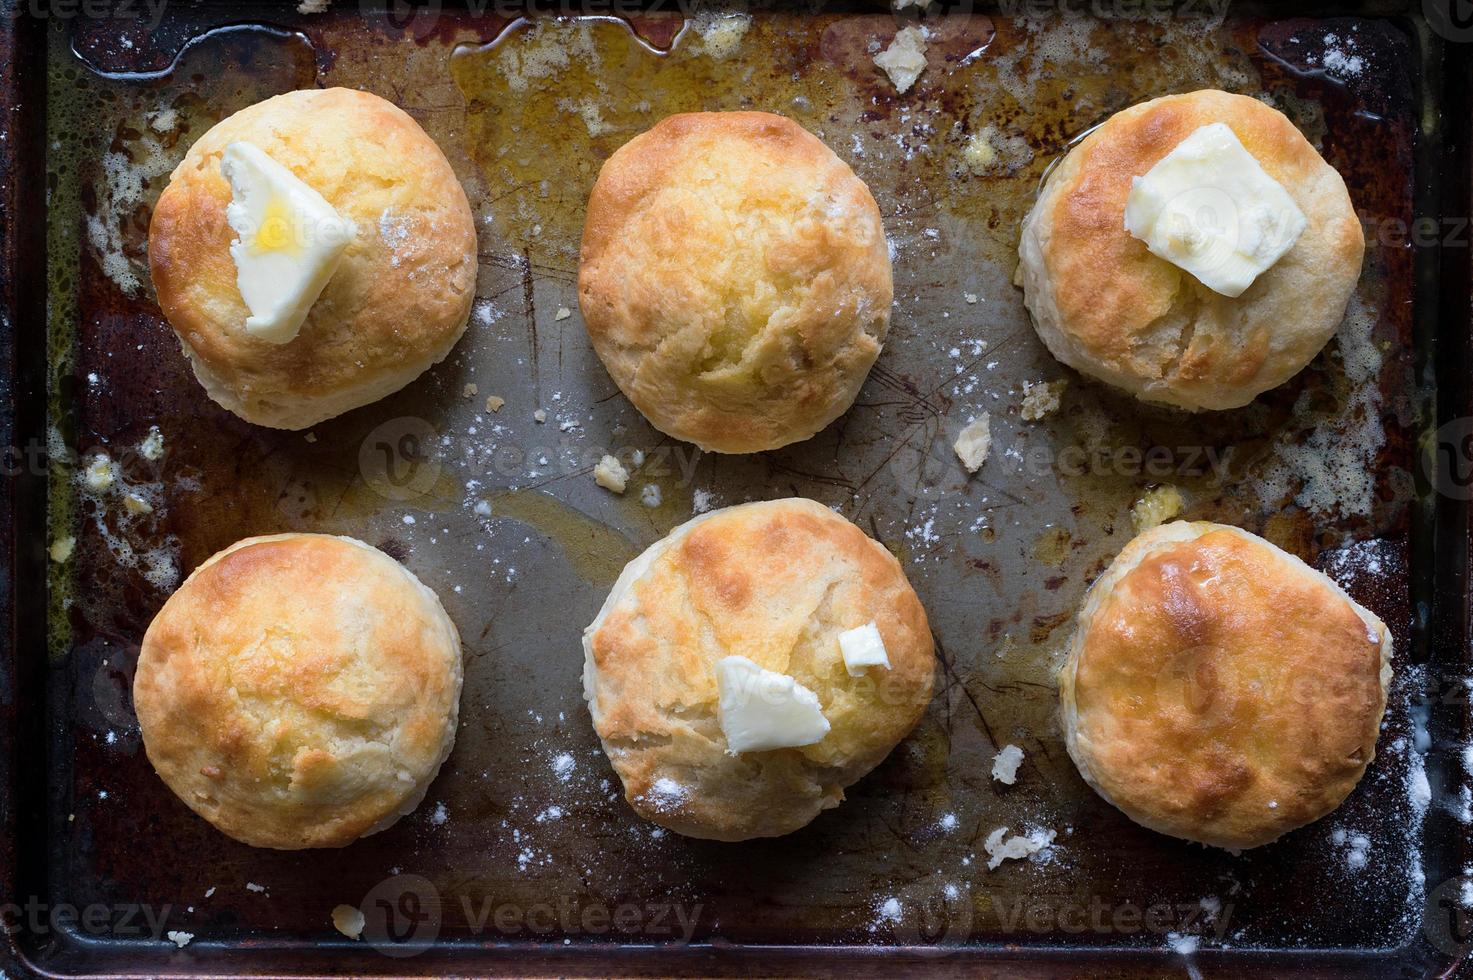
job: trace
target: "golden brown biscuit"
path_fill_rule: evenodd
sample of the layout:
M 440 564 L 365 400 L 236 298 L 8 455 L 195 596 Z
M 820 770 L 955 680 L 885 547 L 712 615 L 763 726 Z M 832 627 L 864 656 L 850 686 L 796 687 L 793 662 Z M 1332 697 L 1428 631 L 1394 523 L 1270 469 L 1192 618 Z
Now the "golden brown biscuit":
M 459 635 L 434 593 L 391 557 L 354 539 L 312 534 L 283 534 L 242 540 L 205 561 L 167 601 L 145 634 L 134 681 L 135 704 L 147 755 L 165 783 L 191 808 L 226 834 L 251 845 L 281 849 L 341 846 L 386 828 L 417 806 L 454 743 L 462 678 Z
M 156 205 L 150 227 L 149 260 L 159 304 L 178 335 L 197 376 L 212 399 L 249 422 L 277 428 L 302 429 L 398 390 L 446 356 L 465 329 L 474 295 L 477 261 L 475 230 L 466 196 L 442 152 L 411 117 L 384 99 L 365 92 L 336 88 L 289 92 L 241 110 L 212 127 L 188 151 Z M 294 339 L 281 346 L 251 335 L 243 327 L 249 311 L 240 294 L 230 246 L 236 236 L 224 217 L 232 192 L 219 167 L 225 145 L 238 141 L 253 143 L 323 196 L 340 214 L 357 224 L 358 233 Z
M 594 347 L 618 386 L 657 429 L 713 452 L 744 453 L 772 449 L 811 437 L 849 408 L 879 352 L 888 325 L 893 293 L 890 260 L 878 209 L 866 185 L 822 142 L 787 118 L 758 111 L 674 115 L 622 146 L 604 165 L 590 197 L 581 253 L 578 300 Z
M 597 732 L 632 805 L 641 816 L 687 836 L 731 841 L 790 833 L 842 800 L 846 788 L 878 764 L 918 721 L 931 697 L 934 666 L 933 644 L 924 610 L 894 556 L 850 522 L 816 502 L 795 498 L 737 506 L 705 514 L 681 526 L 626 567 L 585 637 L 584 690 Z M 731 755 L 718 718 L 717 660 L 733 655 L 747 657 L 766 669 L 789 675 L 816 694 L 831 728 L 821 741 L 807 746 Z M 837 634 L 873 621 L 878 625 L 892 668 L 871 668 L 858 678 L 847 673 Z
M 1131 541 L 1089 592 L 1059 681 L 1068 751 L 1087 782 L 1134 821 L 1162 833 L 1232 850 L 1257 847 L 1335 810 L 1358 782 L 1372 760 L 1390 678 L 1391 636 L 1385 625 L 1321 573 L 1255 535 L 1232 527 L 1202 522 L 1174 522 L 1147 531 Z
M 1147 400 L 1192 410 L 1236 408 L 1289 379 L 1311 361 L 1337 329 L 1358 279 L 1364 250 L 1364 235 L 1342 180 L 1282 113 L 1252 98 L 1207 90 L 1155 99 L 1119 112 L 1088 135 L 1054 170 L 1022 228 L 1018 276 L 1037 331 L 1053 355 L 1067 365 Z M 1279 181 L 1309 221 L 1295 245 L 1237 298 L 1214 293 L 1185 271 L 1151 253 L 1124 229 L 1124 212 L 1133 177 L 1141 176 L 1199 126 L 1225 122 L 1272 179 Z

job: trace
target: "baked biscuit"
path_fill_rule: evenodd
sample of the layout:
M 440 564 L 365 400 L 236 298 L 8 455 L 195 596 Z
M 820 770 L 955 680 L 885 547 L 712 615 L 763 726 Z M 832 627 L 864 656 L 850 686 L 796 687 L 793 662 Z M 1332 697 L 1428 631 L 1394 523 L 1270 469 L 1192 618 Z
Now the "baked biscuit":
M 1392 636 L 1383 622 L 1353 601 L 1329 578 L 1259 537 L 1233 527 L 1201 522 L 1174 522 L 1147 531 L 1130 542 L 1088 593 L 1059 681 L 1067 749 L 1087 783 L 1130 818 L 1155 831 L 1235 851 L 1263 845 L 1334 810 L 1356 785 L 1372 761 L 1391 676 Z
M 1364 234 L 1341 178 L 1282 113 L 1252 98 L 1208 90 L 1154 99 L 1117 113 L 1083 139 L 1053 171 L 1022 228 L 1018 277 L 1037 332 L 1053 355 L 1065 364 L 1146 400 L 1192 410 L 1237 408 L 1296 374 L 1316 356 L 1339 326 L 1358 279 L 1364 251 Z M 1308 220 L 1296 243 L 1236 299 L 1215 293 L 1179 267 L 1153 254 L 1124 228 L 1125 204 L 1133 183 L 1194 131 L 1211 123 L 1226 123 L 1269 176 L 1280 183 Z
M 622 391 L 657 429 L 710 451 L 748 454 L 811 438 L 850 407 L 882 346 L 893 296 L 891 265 L 878 209 L 866 185 L 821 141 L 787 118 L 761 112 L 717 112 L 673 115 L 624 145 L 605 162 L 590 197 L 581 251 L 579 302 L 594 348 Z
M 894 556 L 850 522 L 816 502 L 795 498 L 742 505 L 705 514 L 681 526 L 628 565 L 584 637 L 584 690 L 597 732 L 635 810 L 645 818 L 687 836 L 732 841 L 790 833 L 842 800 L 845 788 L 875 767 L 914 726 L 930 701 L 935 657 L 925 612 Z M 816 695 L 830 728 L 820 741 L 799 747 L 731 754 L 718 713 L 717 662 L 729 656 L 745 657 L 766 669 L 788 675 Z M 838 635 L 874 621 L 880 632 L 891 668 L 872 667 L 853 677 L 842 658 Z
M 365 92 L 336 88 L 289 92 L 241 110 L 212 127 L 188 151 L 156 205 L 150 226 L 149 263 L 160 306 L 177 334 L 199 380 L 213 400 L 249 422 L 274 428 L 301 429 L 396 392 L 446 356 L 465 329 L 474 295 L 477 266 L 476 232 L 466 196 L 443 153 L 410 116 L 384 99 Z M 356 224 L 357 233 L 294 340 L 280 345 L 250 334 L 244 327 L 249 312 L 237 284 L 237 268 L 229 247 L 237 237 L 224 216 L 233 194 L 219 164 L 226 146 L 237 141 L 254 144 L 320 194 L 338 213 Z
M 462 678 L 459 635 L 435 594 L 399 563 L 375 548 L 349 538 L 312 534 L 282 534 L 242 540 L 204 562 L 167 601 L 144 636 L 134 683 L 134 699 L 147 756 L 163 780 L 186 804 L 224 833 L 249 845 L 280 849 L 342 846 L 388 827 L 418 805 L 454 743 Z

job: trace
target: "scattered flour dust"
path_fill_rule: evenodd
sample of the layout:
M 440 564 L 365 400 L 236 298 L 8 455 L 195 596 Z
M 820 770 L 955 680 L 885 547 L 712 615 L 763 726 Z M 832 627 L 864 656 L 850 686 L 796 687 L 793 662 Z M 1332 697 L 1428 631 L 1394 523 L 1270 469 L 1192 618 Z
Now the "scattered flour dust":
M 1371 842 L 1368 835 L 1341 827 L 1336 827 L 1332 832 L 1331 841 L 1338 847 L 1344 850 L 1344 860 L 1347 868 L 1353 871 L 1363 870 L 1367 865 L 1371 848 Z
M 640 797 L 641 801 L 651 806 L 658 812 L 667 812 L 678 810 L 689 798 L 689 789 L 677 781 L 668 777 L 661 777 L 656 779 L 647 791 Z
M 895 896 L 889 896 L 876 901 L 874 919 L 871 925 L 871 931 L 882 925 L 899 923 L 903 916 L 903 910 L 900 901 Z
M 1381 395 L 1376 381 L 1383 359 L 1373 337 L 1374 315 L 1356 296 L 1337 335 L 1338 349 L 1350 391 L 1336 416 L 1322 421 L 1301 443 L 1277 441 L 1256 482 L 1261 498 L 1267 502 L 1280 501 L 1290 496 L 1298 505 L 1318 515 L 1371 516 L 1375 495 L 1375 461 L 1386 440 L 1381 417 Z M 1307 414 L 1306 393 L 1295 410 L 1296 415 Z

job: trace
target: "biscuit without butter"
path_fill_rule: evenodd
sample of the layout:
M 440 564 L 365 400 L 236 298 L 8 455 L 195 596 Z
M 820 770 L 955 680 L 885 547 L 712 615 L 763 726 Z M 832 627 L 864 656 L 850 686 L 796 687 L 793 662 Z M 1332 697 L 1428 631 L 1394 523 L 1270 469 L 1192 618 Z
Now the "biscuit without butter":
M 282 849 L 341 846 L 386 828 L 417 806 L 453 745 L 463 676 L 459 635 L 435 594 L 389 555 L 353 539 L 314 534 L 283 534 L 242 540 L 205 561 L 166 602 L 145 633 L 135 675 L 134 700 L 147 756 L 162 779 L 190 808 L 230 836 L 253 846 Z
M 755 111 L 673 115 L 621 147 L 605 162 L 590 197 L 579 265 L 579 303 L 594 348 L 620 389 L 657 429 L 710 451 L 749 454 L 808 439 L 850 408 L 887 332 L 893 293 L 889 253 L 877 205 L 864 183 L 821 141 L 788 118 Z
M 921 718 L 933 690 L 934 652 L 925 612 L 894 556 L 843 517 L 812 501 L 796 498 L 736 506 L 699 515 L 628 564 L 584 638 L 584 690 L 596 731 L 634 809 L 643 817 L 688 836 L 731 841 L 790 833 L 842 800 L 846 788 L 878 764 Z M 787 676 L 816 697 L 830 730 L 810 745 L 731 754 L 719 719 L 718 663 L 728 656 L 745 657 L 763 669 Z M 851 677 L 840 650 L 839 634 L 875 621 L 891 665 Z
M 1173 522 L 1147 531 L 1131 541 L 1089 591 L 1059 679 L 1063 723 L 1069 752 L 1086 782 L 1133 820 L 1158 832 L 1232 850 L 1261 846 L 1332 811 L 1347 797 L 1372 761 L 1391 676 L 1392 639 L 1386 625 L 1352 600 L 1331 579 L 1254 534 L 1206 522 Z

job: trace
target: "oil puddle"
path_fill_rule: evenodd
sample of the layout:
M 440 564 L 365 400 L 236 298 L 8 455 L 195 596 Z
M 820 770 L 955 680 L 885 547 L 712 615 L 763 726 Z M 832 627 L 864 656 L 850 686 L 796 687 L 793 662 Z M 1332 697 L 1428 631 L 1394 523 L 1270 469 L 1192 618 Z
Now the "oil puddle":
M 591 585 L 607 588 L 613 584 L 627 563 L 637 557 L 639 549 L 620 533 L 553 496 L 536 490 L 515 490 L 490 498 L 491 519 L 509 518 L 529 526 L 553 541 L 578 576 Z

